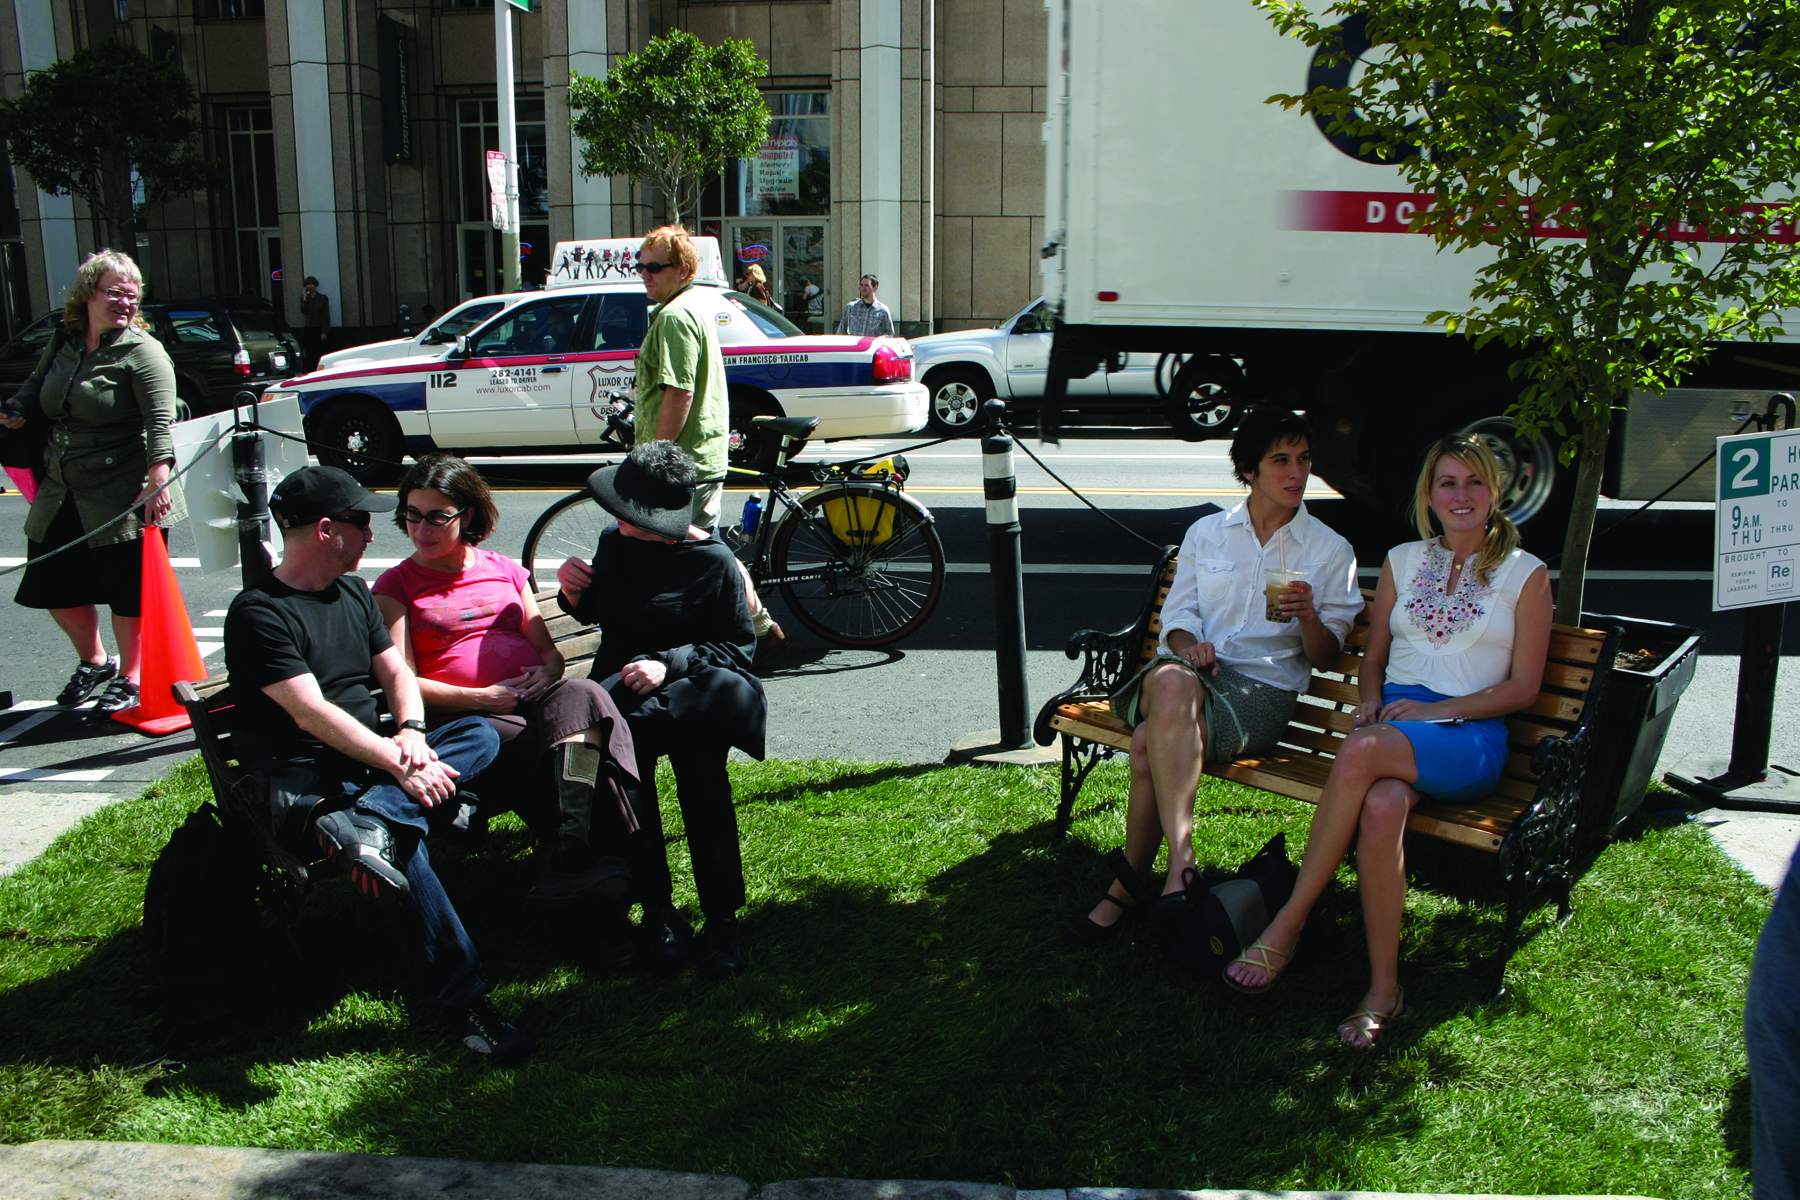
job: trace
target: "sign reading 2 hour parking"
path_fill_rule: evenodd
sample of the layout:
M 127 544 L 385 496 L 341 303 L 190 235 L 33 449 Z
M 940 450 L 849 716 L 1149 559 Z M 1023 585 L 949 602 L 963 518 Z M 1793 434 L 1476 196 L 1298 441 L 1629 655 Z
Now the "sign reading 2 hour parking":
M 1800 430 L 1723 437 L 1717 440 L 1718 497 L 1715 542 L 1715 611 L 1787 602 L 1797 597 L 1796 582 L 1800 575 Z

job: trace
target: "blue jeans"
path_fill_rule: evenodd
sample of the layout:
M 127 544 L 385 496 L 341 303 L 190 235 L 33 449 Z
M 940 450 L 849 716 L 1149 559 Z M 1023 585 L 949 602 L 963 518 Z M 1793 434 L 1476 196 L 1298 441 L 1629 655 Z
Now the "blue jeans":
M 488 990 L 479 973 L 480 958 L 432 867 L 424 841 L 428 829 L 425 811 L 394 782 L 370 782 L 391 777 L 375 771 L 352 778 L 333 778 L 309 764 L 274 764 L 269 765 L 271 806 L 276 810 L 277 829 L 294 835 L 317 800 L 329 795 L 354 795 L 354 808 L 381 818 L 395 835 L 396 853 L 410 885 L 410 898 L 383 909 L 384 917 L 420 983 L 420 998 L 427 1006 L 449 1013 L 463 1007 Z M 459 780 L 470 781 L 498 754 L 499 740 L 492 726 L 480 716 L 457 719 L 427 734 L 427 742 L 444 762 L 459 772 Z
M 1752 1088 L 1753 1153 L 1753 1200 L 1795 1200 L 1800 1197 L 1800 1061 L 1800 854 L 1797 850 L 1757 946 L 1748 989 L 1745 1014 L 1745 1038 Z

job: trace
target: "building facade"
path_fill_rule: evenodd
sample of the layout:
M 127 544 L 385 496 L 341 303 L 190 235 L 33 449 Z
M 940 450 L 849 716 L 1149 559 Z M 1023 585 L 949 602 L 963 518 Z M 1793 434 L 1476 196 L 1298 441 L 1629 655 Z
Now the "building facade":
M 737 265 L 762 264 L 778 303 L 808 331 L 830 332 L 862 273 L 874 273 L 902 331 L 913 334 L 994 324 L 1036 296 L 1043 199 L 1046 12 L 1037 0 L 535 0 L 532 13 L 511 13 L 524 282 L 541 284 L 553 242 L 640 233 L 658 222 L 658 196 L 623 178 L 583 178 L 566 104 L 570 71 L 597 77 L 662 31 L 686 28 L 708 43 L 748 38 L 768 65 L 762 87 L 772 118 L 763 152 L 708 183 L 694 226 L 718 237 Z M 416 320 L 502 286 L 501 240 L 490 224 L 486 152 L 500 148 L 494 0 L 0 0 L 0 89 L 17 97 L 26 76 L 104 37 L 124 37 L 154 56 L 174 55 L 198 88 L 205 151 L 217 166 L 215 186 L 141 211 L 134 250 L 154 296 L 249 292 L 269 297 L 298 325 L 299 280 L 314 275 L 331 301 L 335 345 L 388 334 L 405 304 Z M 0 207 L 0 311 L 8 331 L 57 305 L 77 262 L 97 245 L 95 227 L 79 198 L 47 196 L 15 167 L 10 209 Z

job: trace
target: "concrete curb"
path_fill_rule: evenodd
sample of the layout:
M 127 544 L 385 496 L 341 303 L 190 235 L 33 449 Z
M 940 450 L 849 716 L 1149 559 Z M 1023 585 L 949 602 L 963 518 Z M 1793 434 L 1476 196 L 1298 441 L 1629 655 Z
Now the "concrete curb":
M 744 1179 L 728 1176 L 600 1167 L 478 1162 L 380 1155 L 137 1143 L 45 1140 L 0 1148 L 0 1175 L 10 1200 L 315 1200 L 380 1197 L 384 1200 L 430 1200 L 454 1196 L 454 1200 L 1376 1200 L 1428 1200 L 1424 1194 L 1091 1188 L 1021 1190 L 1001 1185 L 956 1182 L 817 1178 L 775 1182 L 756 1190 Z M 1493 1196 L 1440 1196 L 1437 1200 L 1527 1200 Z M 1642 1200 L 1624 1197 L 1580 1197 L 1567 1200 Z

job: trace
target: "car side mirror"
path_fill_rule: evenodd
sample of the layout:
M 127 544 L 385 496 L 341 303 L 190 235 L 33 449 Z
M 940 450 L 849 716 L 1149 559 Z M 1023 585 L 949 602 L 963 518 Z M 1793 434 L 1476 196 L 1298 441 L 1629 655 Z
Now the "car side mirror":
M 431 329 L 426 331 L 421 340 L 423 344 L 430 345 L 442 344 L 449 340 L 448 335 L 438 329 Z
M 458 360 L 466 359 L 470 353 L 467 335 L 459 335 L 455 337 L 451 351 L 447 354 L 447 358 Z

